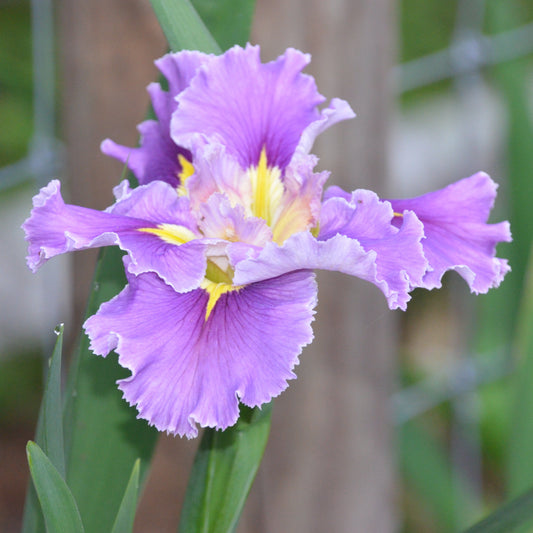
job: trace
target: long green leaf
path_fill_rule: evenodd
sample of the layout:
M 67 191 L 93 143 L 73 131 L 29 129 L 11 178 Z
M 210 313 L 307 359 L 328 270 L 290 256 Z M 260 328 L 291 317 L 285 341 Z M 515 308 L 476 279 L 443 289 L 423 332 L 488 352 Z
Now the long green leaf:
M 193 465 L 186 494 L 179 527 L 181 533 L 206 533 L 210 532 L 223 533 L 234 531 L 263 454 L 269 434 L 271 414 L 271 404 L 261 410 L 242 407 L 240 418 L 236 425 L 222 432 L 209 429 L 205 431 Z
M 255 7 L 255 0 L 191 0 L 193 5 L 209 30 L 217 42 L 223 50 L 227 49 L 236 44 L 244 46 L 249 39 Z
M 119 508 L 124 487 L 130 475 L 132 465 L 137 458 L 141 459 L 141 481 L 144 476 L 155 445 L 158 433 L 143 420 L 138 420 L 136 410 L 128 406 L 121 396 L 116 384 L 117 379 L 126 377 L 129 373 L 118 365 L 116 357 L 110 354 L 107 358 L 97 357 L 89 350 L 87 337 L 83 335 L 70 372 L 67 385 L 64 423 L 67 461 L 67 483 L 75 496 L 87 533 L 100 533 L 110 531 Z M 124 269 L 121 259 L 122 253 L 116 248 L 106 248 L 100 254 L 87 311 L 88 316 L 94 314 L 101 303 L 108 300 L 119 292 L 125 284 Z
M 516 527 L 521 525 L 533 518 L 533 488 L 521 496 L 507 503 L 502 506 L 489 516 L 468 529 L 464 533 L 509 533 L 515 530 Z
M 129 481 L 127 486 L 111 533 L 132 533 L 138 497 L 140 460 L 137 460 L 134 465 Z
M 61 382 L 61 361 L 64 326 L 60 325 L 56 331 L 58 336 L 51 358 L 38 421 L 36 435 L 36 441 L 64 479 L 65 476 L 65 462 L 62 417 Z M 34 533 L 45 530 L 41 509 L 38 501 L 34 486 L 32 484 L 27 492 L 22 529 L 23 533 Z
M 178 51 L 184 49 L 188 49 L 217 54 L 222 51 L 189 0 L 150 0 L 151 4 L 166 37 L 172 51 Z
M 38 423 L 36 441 L 47 455 L 52 463 L 63 477 L 65 476 L 65 466 L 64 443 L 62 414 L 61 383 L 61 362 L 64 326 L 62 323 L 56 331 L 58 336 L 50 363 L 46 387 L 44 392 L 40 418 Z
M 73 496 L 61 475 L 38 445 L 30 441 L 27 446 L 27 454 L 31 475 L 42 509 L 48 533 L 82 533 L 84 530 L 80 515 Z
M 533 485 L 533 465 L 531 459 L 531 451 L 533 444 L 533 289 L 533 249 L 532 247 L 522 304 L 520 308 L 517 333 L 514 350 L 514 357 L 517 362 L 517 370 L 514 377 L 515 395 L 512 407 L 512 424 L 508 442 L 508 493 L 512 496 L 517 496 Z M 519 531 L 531 531 L 532 520 Z M 533 514 L 529 517 L 533 518 Z

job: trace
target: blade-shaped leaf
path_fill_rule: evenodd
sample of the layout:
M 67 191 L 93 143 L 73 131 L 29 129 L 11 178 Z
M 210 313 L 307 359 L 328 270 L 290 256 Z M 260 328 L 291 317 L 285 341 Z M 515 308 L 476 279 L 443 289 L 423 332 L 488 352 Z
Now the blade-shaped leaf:
M 233 531 L 238 521 L 247 496 L 262 458 L 269 434 L 271 414 L 271 403 L 261 409 L 252 409 L 242 406 L 240 418 L 236 425 L 222 432 L 209 429 L 205 431 L 193 465 L 186 494 L 179 527 L 179 532 L 214 532 L 221 533 Z
M 84 531 L 80 515 L 73 496 L 61 475 L 38 445 L 30 441 L 27 446 L 27 454 L 31 475 L 42 509 L 48 533 L 80 533 Z
M 36 435 L 36 441 L 64 479 L 65 476 L 65 464 L 62 417 L 63 411 L 61 396 L 61 363 L 63 334 L 64 328 L 62 324 L 56 331 L 58 336 L 51 358 L 38 421 Z M 25 505 L 22 532 L 27 533 L 34 533 L 45 530 L 41 509 L 38 502 L 34 486 L 32 484 L 28 490 Z
M 533 252 L 530 260 L 523 298 L 519 313 L 517 338 L 515 342 L 514 354 L 518 367 L 514 380 L 516 393 L 514 399 L 512 417 L 512 426 L 510 434 L 508 460 L 510 493 L 515 497 L 533 484 L 533 466 L 530 458 L 533 441 L 533 418 L 532 414 L 533 398 Z
M 63 410 L 63 406 L 61 396 L 61 362 L 64 326 L 62 323 L 56 330 L 58 336 L 51 360 L 38 423 L 37 430 L 36 441 L 62 476 L 65 477 L 65 466 L 63 426 L 62 416 Z
M 533 518 L 533 488 L 521 496 L 505 504 L 490 515 L 465 531 L 465 533 L 508 533 L 515 530 L 514 528 L 525 523 Z
M 183 49 L 188 49 L 217 54 L 221 51 L 217 43 L 192 5 L 189 0 L 150 0 L 151 4 L 166 37 L 172 51 L 177 51 Z
M 118 365 L 116 357 L 110 354 L 107 358 L 97 357 L 89 349 L 88 337 L 83 335 L 70 372 L 67 386 L 64 424 L 67 468 L 67 482 L 78 503 L 85 528 L 88 533 L 99 533 L 111 530 L 120 504 L 124 487 L 130 475 L 132 465 L 137 458 L 141 459 L 140 478 L 143 479 L 159 433 L 143 420 L 138 420 L 136 411 L 123 400 L 116 384 L 116 380 L 127 376 L 128 372 Z M 96 270 L 87 315 L 93 315 L 103 301 L 107 301 L 121 290 L 125 282 L 124 269 L 121 259 L 122 253 L 117 248 L 106 248 L 101 253 Z
M 111 533 L 132 533 L 138 497 L 139 481 L 139 476 L 140 460 L 136 460 L 116 518 Z
M 193 5 L 219 45 L 224 50 L 230 48 L 233 44 L 245 45 L 249 39 L 250 32 L 255 8 L 255 0 L 192 0 Z

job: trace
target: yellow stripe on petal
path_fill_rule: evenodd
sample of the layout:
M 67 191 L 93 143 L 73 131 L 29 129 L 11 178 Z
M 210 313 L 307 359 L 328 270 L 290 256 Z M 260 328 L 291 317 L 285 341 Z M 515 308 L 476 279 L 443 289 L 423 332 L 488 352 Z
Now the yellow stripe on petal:
M 177 191 L 179 196 L 185 196 L 189 193 L 186 184 L 187 180 L 193 175 L 195 171 L 194 167 L 182 154 L 178 154 L 178 160 L 182 168 L 181 172 L 177 175 L 180 181 L 180 185 L 178 186 Z
M 173 224 L 163 223 L 154 228 L 139 228 L 138 231 L 153 234 L 159 237 L 164 241 L 170 244 L 179 245 L 193 240 L 198 237 L 189 229 L 183 226 Z
M 281 179 L 281 170 L 277 167 L 268 167 L 266 154 L 266 150 L 264 147 L 261 152 L 259 161 L 257 167 L 248 169 L 252 185 L 252 202 L 251 209 L 254 216 L 261 218 L 266 221 L 269 226 L 272 224 L 276 210 L 280 204 L 283 195 L 284 189 Z
M 239 290 L 242 286 L 234 286 L 230 284 L 224 283 L 216 283 L 205 278 L 201 284 L 201 288 L 203 288 L 208 293 L 209 297 L 206 308 L 205 317 L 206 322 L 219 299 L 223 294 L 234 291 Z
M 306 230 L 313 220 L 308 199 L 304 197 L 296 197 L 284 210 L 277 220 L 272 230 L 273 234 L 273 241 L 281 245 L 293 234 L 297 232 Z

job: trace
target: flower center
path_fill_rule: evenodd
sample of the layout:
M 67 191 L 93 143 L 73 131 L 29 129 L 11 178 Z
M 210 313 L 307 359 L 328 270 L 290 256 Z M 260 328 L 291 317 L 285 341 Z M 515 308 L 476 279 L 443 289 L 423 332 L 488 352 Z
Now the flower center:
M 266 154 L 266 150 L 264 147 L 261 152 L 259 161 L 257 167 L 251 167 L 247 172 L 251 181 L 252 189 L 252 196 L 251 211 L 253 215 L 264 220 L 271 228 L 275 221 L 277 212 L 283 196 L 284 188 L 281 179 L 281 170 L 277 167 L 268 167 Z
M 314 222 L 311 211 L 309 191 L 287 191 L 281 179 L 281 170 L 277 167 L 268 167 L 265 147 L 261 152 L 257 167 L 251 167 L 247 172 L 252 188 L 251 215 L 264 219 L 272 231 L 272 240 L 281 246 L 293 233 L 307 230 Z

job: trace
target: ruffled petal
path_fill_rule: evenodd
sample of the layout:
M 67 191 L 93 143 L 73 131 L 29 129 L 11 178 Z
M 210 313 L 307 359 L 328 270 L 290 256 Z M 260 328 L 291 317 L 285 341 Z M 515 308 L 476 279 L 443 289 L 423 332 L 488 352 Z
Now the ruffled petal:
M 167 54 L 155 61 L 155 65 L 167 80 L 168 90 L 164 91 L 158 83 L 150 84 L 148 89 L 150 94 L 154 111 L 159 121 L 164 125 L 168 136 L 170 133 L 170 122 L 171 116 L 177 107 L 176 96 L 188 87 L 192 79 L 200 66 L 207 63 L 215 56 L 210 54 L 206 54 L 196 51 L 189 51 L 186 50 L 175 53 L 171 53 Z
M 219 192 L 225 194 L 232 204 L 247 205 L 251 203 L 251 182 L 245 171 L 239 165 L 236 159 L 228 154 L 224 146 L 216 142 L 194 147 L 193 156 L 195 168 L 194 174 L 186 181 L 186 186 L 193 209 L 199 209 L 208 199 L 213 194 Z
M 351 193 L 349 202 L 340 196 L 325 201 L 322 209 L 319 239 L 326 240 L 337 234 L 345 235 L 357 240 L 366 251 L 374 250 L 376 254 L 377 277 L 386 281 L 388 287 L 393 294 L 402 295 L 397 303 L 403 310 L 409 298 L 407 294 L 412 288 L 420 286 L 429 265 L 423 251 L 424 227 L 413 212 L 406 212 L 397 228 L 391 224 L 394 217 L 394 212 L 389 202 L 380 200 L 376 194 L 367 190 L 357 190 Z
M 302 153 L 306 154 L 310 153 L 312 147 L 317 136 L 336 123 L 353 118 L 356 116 L 348 103 L 342 99 L 334 98 L 326 109 L 323 109 L 320 114 L 320 118 L 312 123 L 304 129 L 300 140 L 296 149 L 296 153 Z
M 130 276 L 129 285 L 114 299 L 102 305 L 96 315 L 89 318 L 84 325 L 94 352 L 104 356 L 114 349 L 119 355 L 119 363 L 133 372 L 131 377 L 118 382 L 126 400 L 137 407 L 140 416 L 160 430 L 189 437 L 197 436 L 197 425 L 223 429 L 234 424 L 238 416 L 238 400 L 252 407 L 268 402 L 287 387 L 287 380 L 295 377 L 293 371 L 302 348 L 312 340 L 311 324 L 316 300 L 316 286 L 312 272 L 300 271 L 249 286 L 222 295 L 206 322 L 205 313 L 208 297 L 203 288 L 179 295 L 152 274 Z
M 300 269 L 321 269 L 338 271 L 367 280 L 379 287 L 387 298 L 389 307 L 405 309 L 413 287 L 419 286 L 428 266 L 422 250 L 423 226 L 413 213 L 406 213 L 400 229 L 390 225 L 393 214 L 390 203 L 380 201 L 373 192 L 361 190 L 352 194 L 350 203 L 341 198 L 330 200 L 323 205 L 320 223 L 320 233 L 317 240 L 308 232 L 301 232 L 293 235 L 281 246 L 271 243 L 267 244 L 261 252 L 254 257 L 248 257 L 235 266 L 234 284 L 250 283 Z
M 320 117 L 317 106 L 325 100 L 318 92 L 313 78 L 300 72 L 310 62 L 310 56 L 290 48 L 275 61 L 261 65 L 258 46 L 249 45 L 244 49 L 236 46 L 200 69 L 188 88 L 178 96 L 179 106 L 171 121 L 171 134 L 177 144 L 192 149 L 195 139 L 199 135 L 225 145 L 229 153 L 236 157 L 242 168 L 258 165 L 261 152 L 265 147 L 268 164 L 283 169 L 287 166 L 299 142 L 303 131 Z
M 246 217 L 242 206 L 238 205 L 232 205 L 228 198 L 224 194 L 216 193 L 211 196 L 200 208 L 200 213 L 201 219 L 199 223 L 199 228 L 205 236 L 209 238 L 222 239 L 232 242 L 251 244 L 258 247 L 262 247 L 268 242 L 272 240 L 272 232 L 264 220 L 256 217 Z
M 194 231 L 186 211 L 186 199 L 179 200 L 171 187 L 163 182 L 157 182 L 131 190 L 124 183 L 115 190 L 120 199 L 107 213 L 63 203 L 59 180 L 54 180 L 33 199 L 34 206 L 30 218 L 22 225 L 29 243 L 27 262 L 31 270 L 35 271 L 50 258 L 66 252 L 111 245 L 117 245 L 131 255 L 129 267 L 132 273 L 155 272 L 176 290 L 184 291 L 198 287 L 205 274 L 206 264 L 205 254 L 210 241 L 194 240 L 178 245 L 166 242 L 155 234 L 139 230 L 145 228 L 156 228 L 162 223 L 183 227 L 188 234 Z
M 137 128 L 141 137 L 140 147 L 133 148 L 120 145 L 109 139 L 104 140 L 100 146 L 103 153 L 119 160 L 128 166 L 142 185 L 155 180 L 162 180 L 176 187 L 180 182 L 179 177 L 182 167 L 179 161 L 180 155 L 190 161 L 191 156 L 189 151 L 175 144 L 170 137 L 170 122 L 171 116 L 178 106 L 175 97 L 189 85 L 199 66 L 207 62 L 213 57 L 199 52 L 189 51 L 184 51 L 174 54 L 167 54 L 155 62 L 158 68 L 168 81 L 168 91 L 163 90 L 159 83 L 153 83 L 148 86 L 148 90 L 157 120 L 149 120 L 142 123 Z
M 318 224 L 321 208 L 321 201 L 323 186 L 329 176 L 329 172 L 325 171 L 318 173 L 312 172 L 317 160 L 315 156 L 296 152 L 286 170 L 283 179 L 284 192 L 280 201 L 279 210 L 275 217 L 273 232 L 275 241 L 282 244 L 290 235 L 299 231 L 311 229 Z
M 483 293 L 499 285 L 510 268 L 506 260 L 495 257 L 496 243 L 512 241 L 508 222 L 493 224 L 486 223 L 495 200 L 497 186 L 486 173 L 480 172 L 472 176 L 459 181 L 441 190 L 429 193 L 416 198 L 403 200 L 391 200 L 394 211 L 400 213 L 406 210 L 412 210 L 423 223 L 426 238 L 423 242 L 424 252 L 429 262 L 430 269 L 426 274 L 421 286 L 429 289 L 441 287 L 441 279 L 446 270 L 455 270 L 467 281 L 473 293 Z

